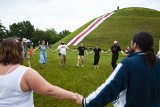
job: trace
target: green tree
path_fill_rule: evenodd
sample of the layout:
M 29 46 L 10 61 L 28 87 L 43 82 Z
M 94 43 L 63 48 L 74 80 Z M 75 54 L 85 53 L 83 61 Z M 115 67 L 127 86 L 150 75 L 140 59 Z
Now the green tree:
M 52 44 L 57 42 L 59 40 L 59 36 L 55 30 L 56 29 L 51 28 L 53 29 L 48 29 L 45 31 L 45 35 L 44 39 L 50 43 Z
M 70 34 L 72 33 L 68 30 L 64 30 L 60 32 L 59 35 L 61 39 L 65 37 Z
M 10 29 L 9 33 L 11 34 L 8 35 L 16 36 L 17 37 L 30 39 L 32 36 L 32 34 L 34 31 L 35 30 L 34 27 L 30 22 L 31 21 L 22 21 L 24 22 L 13 23 L 13 24 L 9 26 Z
M 6 30 L 5 26 L 2 25 L 1 20 L 0 21 L 0 39 L 6 38 Z
M 34 42 L 37 46 L 39 42 L 44 39 L 45 32 L 43 30 L 37 29 L 32 33 L 32 37 L 31 38 L 32 42 Z
M 51 28 L 53 29 L 48 29 L 45 31 L 38 29 L 35 30 L 32 35 L 31 40 L 35 43 L 37 43 L 43 40 L 44 40 L 50 44 L 52 44 L 58 41 L 60 38 L 56 31 L 54 30 L 56 29 Z

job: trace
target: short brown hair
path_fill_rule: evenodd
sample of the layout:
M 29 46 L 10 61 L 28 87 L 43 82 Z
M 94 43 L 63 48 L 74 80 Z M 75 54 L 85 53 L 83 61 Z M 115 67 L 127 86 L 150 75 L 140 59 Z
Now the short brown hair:
M 13 64 L 21 64 L 23 61 L 23 53 L 22 55 L 23 48 L 21 42 L 20 42 L 14 38 L 8 38 L 4 40 L 3 40 L 0 45 L 0 63 L 4 65 Z

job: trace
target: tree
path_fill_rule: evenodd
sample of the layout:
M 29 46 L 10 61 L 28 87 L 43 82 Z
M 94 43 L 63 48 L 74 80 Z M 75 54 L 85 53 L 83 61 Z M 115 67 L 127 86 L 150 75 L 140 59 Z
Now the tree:
M 6 30 L 5 26 L 2 25 L 1 20 L 0 21 L 0 39 L 6 38 Z
M 68 30 L 63 30 L 65 31 L 61 31 L 59 34 L 60 38 L 63 38 L 72 33 Z
M 44 40 L 50 44 L 54 44 L 55 43 L 62 38 L 60 38 L 60 37 L 55 30 L 56 29 L 51 28 L 53 29 L 48 29 L 45 31 L 38 29 L 37 29 L 34 31 L 32 36 L 31 39 L 34 43 L 38 43 L 40 41 Z
M 22 21 L 24 22 L 13 23 L 13 24 L 9 26 L 10 30 L 9 33 L 11 34 L 8 34 L 14 36 L 12 37 L 16 36 L 17 37 L 30 39 L 32 36 L 32 34 L 34 31 L 35 30 L 34 27 L 30 22 L 31 21 Z
M 51 28 L 53 29 L 47 29 L 45 32 L 45 37 L 46 41 L 49 41 L 47 42 L 54 44 L 52 43 L 56 43 L 59 39 L 59 37 L 56 31 L 54 30 L 56 29 Z
M 42 37 L 46 34 L 45 33 L 43 30 L 37 29 L 33 32 L 31 39 L 33 43 L 34 42 L 37 46 L 39 41 L 40 43 L 41 39 L 42 41 L 44 37 Z

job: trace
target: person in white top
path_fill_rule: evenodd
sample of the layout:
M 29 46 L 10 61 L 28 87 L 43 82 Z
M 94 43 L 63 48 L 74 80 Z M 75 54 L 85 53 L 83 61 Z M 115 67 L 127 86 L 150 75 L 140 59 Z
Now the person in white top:
M 156 56 L 159 58 L 160 58 L 160 50 L 158 51 Z
M 20 64 L 24 63 L 23 62 L 24 55 L 23 49 L 21 43 L 17 40 L 13 38 L 9 38 L 4 40 L 0 43 L 0 107 L 34 107 L 33 94 L 33 92 L 43 95 L 53 97 L 59 99 L 70 99 L 76 101 L 77 101 L 77 98 L 74 92 L 68 91 L 57 86 L 55 86 L 46 81 L 37 71 L 29 67 L 26 67 Z
M 66 60 L 66 53 L 67 49 L 71 51 L 74 51 L 72 49 L 68 48 L 68 46 L 64 44 L 64 41 L 61 41 L 61 43 L 58 47 L 53 53 L 55 53 L 58 49 L 60 52 L 59 53 L 61 60 L 61 66 L 64 67 Z

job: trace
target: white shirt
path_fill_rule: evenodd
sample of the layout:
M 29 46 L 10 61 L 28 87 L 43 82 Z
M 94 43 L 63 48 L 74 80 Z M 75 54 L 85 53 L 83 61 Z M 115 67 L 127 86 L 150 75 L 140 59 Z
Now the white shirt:
M 66 45 L 59 45 L 57 49 L 59 49 L 61 54 L 66 55 L 66 51 L 68 48 L 68 46 Z
M 20 66 L 12 72 L 8 74 L 4 75 L 0 75 L 0 107 L 34 107 L 33 98 L 33 91 L 23 92 L 20 86 L 20 85 L 22 78 L 28 68 L 24 66 L 20 65 L 22 66 Z
M 157 56 L 159 59 L 160 57 L 160 51 L 158 51 Z

